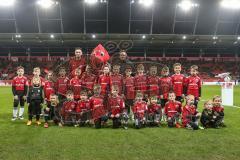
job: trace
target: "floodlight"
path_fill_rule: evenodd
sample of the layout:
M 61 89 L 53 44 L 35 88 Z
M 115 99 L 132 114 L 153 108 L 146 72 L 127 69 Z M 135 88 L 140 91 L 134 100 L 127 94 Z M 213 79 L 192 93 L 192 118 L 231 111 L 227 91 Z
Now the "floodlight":
M 196 3 L 191 2 L 193 1 L 188 0 L 184 0 L 182 1 L 178 4 L 178 8 L 179 7 L 184 11 L 188 11 L 192 9 L 193 8 L 198 7 L 198 4 Z
M 6 7 L 13 6 L 15 2 L 15 0 L 0 0 L 0 6 Z
M 151 6 L 153 4 L 153 0 L 139 0 L 139 3 L 147 7 Z
M 221 6 L 222 7 L 228 9 L 240 9 L 240 0 L 222 0 L 220 4 Z
M 90 4 L 95 4 L 99 1 L 97 0 L 84 0 L 85 3 Z
M 45 9 L 47 9 L 51 7 L 55 4 L 59 4 L 55 1 L 51 0 L 38 0 L 37 3 L 38 5 Z

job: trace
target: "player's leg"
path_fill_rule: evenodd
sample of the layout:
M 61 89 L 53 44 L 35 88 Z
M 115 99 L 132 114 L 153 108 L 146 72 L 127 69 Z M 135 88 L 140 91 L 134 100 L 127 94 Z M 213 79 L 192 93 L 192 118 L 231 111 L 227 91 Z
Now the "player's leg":
M 15 121 L 17 118 L 18 110 L 19 100 L 19 96 L 15 96 L 17 97 L 14 97 L 13 108 L 13 114 L 12 121 Z
M 23 114 L 24 114 L 24 110 L 25 98 L 24 100 L 23 96 L 19 96 L 20 105 L 19 114 L 19 119 L 22 119 L 20 120 L 24 119 Z

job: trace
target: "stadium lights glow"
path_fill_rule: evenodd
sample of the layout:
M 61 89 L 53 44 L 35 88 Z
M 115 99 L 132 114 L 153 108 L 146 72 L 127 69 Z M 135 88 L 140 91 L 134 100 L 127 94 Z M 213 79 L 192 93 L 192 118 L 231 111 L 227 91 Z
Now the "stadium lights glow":
M 15 2 L 15 0 L 0 0 L 0 6 L 5 7 L 13 6 Z
M 58 2 L 51 0 L 38 0 L 37 3 L 38 5 L 45 9 L 47 9 L 51 7 L 55 4 L 58 4 Z
M 215 40 L 219 38 L 217 36 L 213 36 L 213 40 Z
M 52 33 L 50 36 L 51 39 L 54 39 L 55 37 Z
M 15 35 L 15 38 L 21 38 L 21 36 L 22 35 L 19 34 Z
M 222 0 L 220 4 L 221 6 L 222 7 L 228 9 L 240 9 L 240 0 Z
M 238 35 L 237 40 L 240 40 L 240 36 L 239 37 Z
M 95 39 L 96 37 L 95 33 L 94 35 L 93 33 L 92 38 Z
M 136 2 L 133 0 L 131 0 L 132 5 L 134 3 Z
M 98 0 L 84 0 L 85 3 L 90 4 L 94 4 L 98 2 Z
M 153 0 L 139 0 L 139 3 L 147 7 L 151 6 L 153 4 Z
M 185 40 L 187 37 L 185 35 L 181 38 Z
M 193 1 L 188 0 L 184 0 L 182 1 L 178 4 L 178 8 L 179 7 L 184 11 L 188 11 L 193 8 L 198 7 L 198 4 L 196 3 L 191 2 Z
M 144 35 L 143 34 L 142 39 L 145 39 L 147 37 Z

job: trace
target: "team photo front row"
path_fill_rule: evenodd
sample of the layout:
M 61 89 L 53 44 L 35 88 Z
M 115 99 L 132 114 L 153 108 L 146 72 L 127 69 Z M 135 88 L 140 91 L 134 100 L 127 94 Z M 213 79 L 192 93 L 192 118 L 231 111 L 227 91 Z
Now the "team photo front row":
M 110 64 L 103 65 L 102 73 L 95 74 L 90 65 L 87 65 L 84 70 L 80 68 L 75 69 L 73 75 L 68 79 L 66 69 L 62 66 L 58 71 L 58 76 L 56 79 L 52 70 L 47 72 L 46 80 L 40 76 L 41 71 L 39 67 L 33 68 L 33 77 L 29 80 L 24 75 L 24 67 L 17 67 L 17 75 L 12 82 L 12 90 L 14 98 L 13 112 L 13 116 L 12 120 L 23 119 L 25 100 L 28 105 L 28 118 L 27 125 L 31 127 L 33 118 L 36 118 L 36 124 L 41 125 L 40 119 L 44 116 L 44 127 L 48 129 L 50 121 L 61 127 L 66 126 L 73 126 L 77 127 L 88 126 L 95 126 L 95 128 L 101 128 L 111 124 L 113 128 L 122 128 L 127 129 L 131 122 L 135 128 L 163 126 L 165 122 L 168 127 L 185 128 L 194 130 L 208 128 L 216 128 L 225 127 L 224 120 L 224 108 L 222 105 L 220 96 L 214 96 L 212 100 L 207 100 L 204 104 L 202 112 L 198 112 L 198 102 L 201 96 L 201 80 L 198 76 L 198 66 L 194 65 L 190 67 L 190 75 L 186 78 L 181 72 L 182 67 L 180 63 L 173 64 L 174 75 L 170 76 L 168 66 L 161 68 L 160 77 L 158 75 L 158 67 L 154 65 L 150 66 L 148 72 L 145 72 L 145 66 L 142 64 L 137 65 L 134 77 L 131 66 L 126 66 L 124 75 L 120 75 L 120 65 L 116 64 L 112 65 L 112 70 Z M 113 123 L 107 123 L 109 119 Z M 21 108 L 18 109 L 19 103 Z

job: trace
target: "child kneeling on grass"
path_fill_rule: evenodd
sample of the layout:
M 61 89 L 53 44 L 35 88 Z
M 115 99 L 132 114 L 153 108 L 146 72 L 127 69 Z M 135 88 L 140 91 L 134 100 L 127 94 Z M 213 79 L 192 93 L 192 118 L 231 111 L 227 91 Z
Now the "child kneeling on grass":
M 198 121 L 200 117 L 201 114 L 197 111 L 195 104 L 194 106 L 194 101 L 195 99 L 193 95 L 188 95 L 186 98 L 186 104 L 183 108 L 182 115 L 182 126 L 188 129 L 192 129 L 195 130 L 199 129 L 199 126 Z

